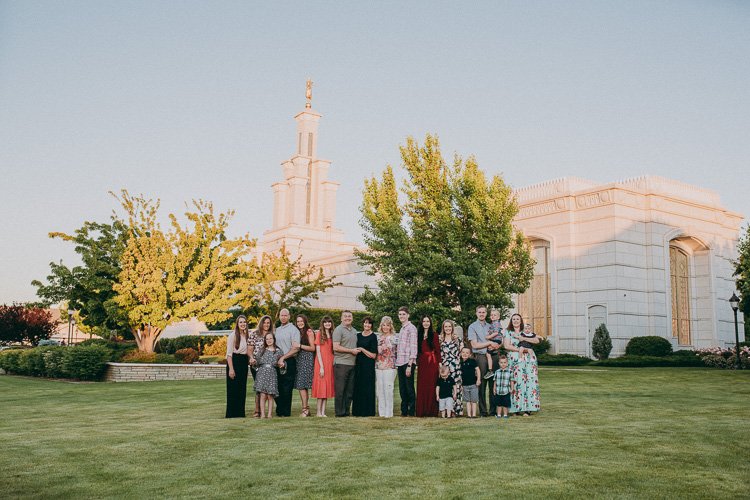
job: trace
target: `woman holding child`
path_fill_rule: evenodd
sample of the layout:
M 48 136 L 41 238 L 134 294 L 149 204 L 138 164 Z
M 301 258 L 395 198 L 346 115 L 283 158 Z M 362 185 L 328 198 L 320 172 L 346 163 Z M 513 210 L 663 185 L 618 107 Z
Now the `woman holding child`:
M 463 346 L 463 340 L 459 338 L 455 323 L 451 320 L 445 320 L 442 325 L 440 337 L 440 352 L 442 364 L 449 368 L 450 376 L 453 380 L 456 387 L 454 402 L 454 416 L 463 416 L 463 392 L 461 379 L 460 360 L 461 362 L 460 353 Z
M 531 412 L 540 411 L 540 400 L 538 380 L 538 368 L 536 356 L 532 348 L 540 339 L 534 334 L 524 335 L 524 325 L 522 317 L 518 314 L 513 314 L 504 335 L 503 346 L 508 353 L 511 371 L 511 378 L 515 389 L 511 393 L 510 413 L 520 413 L 524 416 L 529 416 Z

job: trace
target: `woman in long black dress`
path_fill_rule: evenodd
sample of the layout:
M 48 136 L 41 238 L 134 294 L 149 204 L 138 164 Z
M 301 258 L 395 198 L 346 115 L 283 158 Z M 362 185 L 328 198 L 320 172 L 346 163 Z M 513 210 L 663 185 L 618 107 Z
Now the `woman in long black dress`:
M 363 331 L 357 335 L 357 348 L 363 348 L 356 358 L 354 383 L 355 385 L 354 390 L 352 412 L 352 416 L 375 416 L 376 412 L 375 399 L 376 378 L 375 369 L 375 362 L 378 351 L 378 345 L 377 338 L 373 332 L 373 321 L 371 317 L 366 317 L 363 322 Z
M 249 360 L 248 353 L 248 337 L 247 318 L 243 315 L 239 315 L 236 321 L 234 331 L 228 336 L 226 356 L 227 361 L 226 374 L 226 392 L 227 396 L 226 413 L 226 418 L 245 417 L 245 410 Z

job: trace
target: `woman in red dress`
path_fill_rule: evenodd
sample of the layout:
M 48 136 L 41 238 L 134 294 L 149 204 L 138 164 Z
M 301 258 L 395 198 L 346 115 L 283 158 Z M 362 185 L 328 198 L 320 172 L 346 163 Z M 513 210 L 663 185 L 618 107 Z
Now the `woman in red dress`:
M 436 381 L 439 375 L 440 358 L 440 346 L 437 340 L 432 321 L 429 317 L 425 316 L 418 327 L 417 387 L 416 412 L 416 417 L 438 417 L 438 406 L 435 394 Z
M 333 342 L 332 338 L 334 327 L 333 320 L 329 315 L 322 318 L 319 331 L 315 333 L 314 343 L 316 347 L 313 374 L 312 397 L 317 398 L 317 417 L 326 417 L 325 411 L 327 399 L 335 397 L 333 365 Z

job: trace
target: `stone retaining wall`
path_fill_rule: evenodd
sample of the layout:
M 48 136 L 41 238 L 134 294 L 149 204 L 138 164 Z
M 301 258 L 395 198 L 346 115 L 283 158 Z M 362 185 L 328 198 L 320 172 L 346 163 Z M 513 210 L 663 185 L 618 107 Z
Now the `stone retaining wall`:
M 225 377 L 226 370 L 225 365 L 213 364 L 162 364 L 130 363 L 108 363 L 104 381 L 113 382 L 150 381 L 184 380 L 207 379 L 220 379 Z

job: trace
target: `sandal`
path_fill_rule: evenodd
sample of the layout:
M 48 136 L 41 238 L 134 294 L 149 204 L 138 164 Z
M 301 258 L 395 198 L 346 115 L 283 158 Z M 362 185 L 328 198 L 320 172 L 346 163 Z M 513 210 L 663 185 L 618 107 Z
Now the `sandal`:
M 304 406 L 301 415 L 301 417 L 309 417 L 310 415 L 310 413 L 309 406 Z

